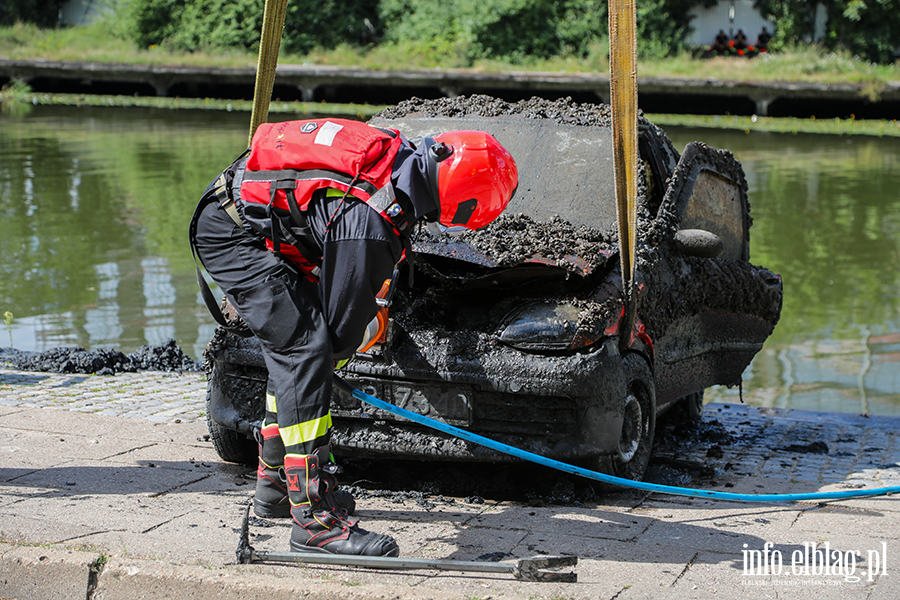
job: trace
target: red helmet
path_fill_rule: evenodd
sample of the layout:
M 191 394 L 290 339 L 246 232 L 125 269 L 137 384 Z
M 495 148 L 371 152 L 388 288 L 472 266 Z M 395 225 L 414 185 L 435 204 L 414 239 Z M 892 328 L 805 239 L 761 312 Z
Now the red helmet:
M 489 133 L 478 131 L 451 131 L 423 140 L 426 150 L 428 176 L 434 196 L 439 200 L 440 210 L 437 222 L 447 228 L 462 227 L 474 230 L 487 225 L 502 213 L 515 193 L 518 183 L 518 171 L 512 155 Z

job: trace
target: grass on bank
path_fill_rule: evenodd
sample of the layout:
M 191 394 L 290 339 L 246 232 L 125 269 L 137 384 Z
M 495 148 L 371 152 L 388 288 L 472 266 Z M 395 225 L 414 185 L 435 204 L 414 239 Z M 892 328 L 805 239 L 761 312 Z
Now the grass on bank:
M 663 59 L 640 59 L 638 74 L 642 77 L 665 77 L 757 81 L 804 81 L 811 82 L 868 84 L 873 98 L 887 82 L 900 81 L 900 65 L 874 65 L 844 53 L 829 52 L 812 45 L 773 52 L 749 59 L 741 57 L 693 58 L 690 53 Z M 120 24 L 103 21 L 89 25 L 44 30 L 33 25 L 21 24 L 0 28 L 0 56 L 12 59 L 41 59 L 59 61 L 109 62 L 145 65 L 169 65 L 231 67 L 256 65 L 256 53 L 229 49 L 225 50 L 212 48 L 194 53 L 172 52 L 162 47 L 138 48 L 124 37 Z M 484 72 L 527 71 L 603 74 L 608 72 L 607 48 L 598 46 L 588 58 L 562 57 L 546 60 L 528 60 L 524 65 L 485 59 L 469 64 L 451 53 L 436 53 L 411 44 L 383 45 L 364 49 L 342 46 L 332 50 L 315 51 L 305 55 L 282 54 L 279 61 L 286 64 L 331 65 L 381 70 L 461 68 Z
M 664 114 L 646 114 L 647 118 L 662 127 L 673 126 L 741 130 L 746 133 L 761 132 L 798 134 L 863 135 L 883 137 L 900 137 L 900 120 L 860 120 L 850 119 L 782 118 L 747 116 L 723 116 Z
M 178 98 L 147 96 L 129 96 L 74 94 L 64 93 L 58 94 L 22 92 L 22 82 L 16 82 L 0 90 L 0 102 L 7 113 L 26 114 L 30 106 L 76 106 L 171 109 L 176 110 L 206 110 L 251 113 L 253 102 L 245 100 L 232 100 L 208 98 Z M 271 114 L 306 115 L 339 115 L 366 119 L 386 107 L 377 105 L 362 104 L 314 103 L 295 101 L 288 102 L 273 100 L 268 108 Z M 7 92 L 7 87 L 12 88 L 12 93 Z

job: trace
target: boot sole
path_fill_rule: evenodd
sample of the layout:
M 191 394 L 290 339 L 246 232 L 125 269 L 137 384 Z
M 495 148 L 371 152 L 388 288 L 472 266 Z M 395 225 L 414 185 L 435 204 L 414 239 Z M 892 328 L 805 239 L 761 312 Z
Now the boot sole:
M 291 539 L 290 547 L 290 551 L 294 553 L 316 554 L 335 555 L 346 556 L 343 554 L 332 552 L 324 548 L 295 544 Z M 373 556 L 385 557 L 399 557 L 399 546 L 395 543 L 387 553 L 380 555 L 375 555 Z M 373 555 L 348 555 L 351 556 L 371 556 Z
M 317 554 L 324 554 L 331 555 L 335 553 L 333 553 L 323 548 L 307 546 L 300 545 L 300 546 L 291 543 L 290 547 L 290 551 L 294 553 Z
M 254 513 L 257 517 L 270 519 L 291 518 L 290 508 L 290 504 L 273 504 L 254 499 Z

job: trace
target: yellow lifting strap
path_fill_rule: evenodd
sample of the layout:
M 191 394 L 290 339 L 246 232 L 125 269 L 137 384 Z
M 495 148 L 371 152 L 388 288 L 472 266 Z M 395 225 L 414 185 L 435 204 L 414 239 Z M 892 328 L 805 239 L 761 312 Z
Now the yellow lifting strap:
M 260 124 L 266 122 L 273 89 L 278 57 L 286 12 L 287 0 L 266 0 L 261 35 L 250 127 L 249 133 L 248 148 L 256 130 Z
M 276 69 L 282 33 L 286 14 L 287 0 L 266 0 L 261 35 L 250 127 L 247 147 L 250 147 L 254 133 L 260 124 L 266 122 L 273 89 Z M 225 206 L 228 213 L 237 223 L 242 224 L 233 204 Z M 226 297 L 225 302 L 229 303 Z
M 609 7 L 610 69 L 610 101 L 612 112 L 612 126 L 615 186 L 620 256 L 625 296 L 626 316 L 626 331 L 630 330 L 634 315 L 634 300 L 633 287 L 635 264 L 635 241 L 637 222 L 638 133 L 637 128 L 637 76 L 635 0 L 610 0 Z

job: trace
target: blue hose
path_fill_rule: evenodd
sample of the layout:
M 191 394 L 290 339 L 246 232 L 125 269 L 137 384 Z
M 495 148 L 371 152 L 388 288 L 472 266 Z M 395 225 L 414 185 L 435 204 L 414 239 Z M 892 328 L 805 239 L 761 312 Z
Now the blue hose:
M 355 389 L 335 373 L 334 380 L 336 387 L 360 401 L 420 424 L 468 441 L 532 462 L 558 470 L 598 481 L 623 487 L 682 496 L 745 502 L 790 502 L 808 500 L 836 500 L 887 495 L 900 492 L 900 486 L 843 491 L 783 494 L 746 494 L 712 491 L 649 483 L 627 479 L 592 471 L 548 458 L 460 429 L 396 406 Z

